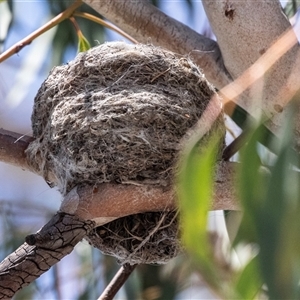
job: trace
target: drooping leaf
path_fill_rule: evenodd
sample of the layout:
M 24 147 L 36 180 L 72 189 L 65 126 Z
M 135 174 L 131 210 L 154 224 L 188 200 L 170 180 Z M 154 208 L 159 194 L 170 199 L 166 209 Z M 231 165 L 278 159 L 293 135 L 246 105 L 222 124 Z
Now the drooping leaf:
M 65 52 L 73 48 L 74 54 L 78 46 L 78 40 L 76 32 L 73 27 L 72 23 L 67 20 L 58 25 L 53 41 L 53 50 L 52 65 L 58 65 L 64 62 Z M 83 18 L 78 18 L 77 22 L 86 39 L 90 42 L 92 48 L 104 42 L 104 28 L 100 25 Z M 53 16 L 57 15 L 66 9 L 70 5 L 70 1 L 66 0 L 60 1 L 52 0 L 48 0 L 51 12 Z M 89 6 L 85 4 L 82 4 L 78 11 L 90 13 L 98 17 L 100 17 L 99 13 L 98 13 Z
M 217 268 L 212 255 L 211 246 L 208 239 L 207 226 L 208 211 L 210 210 L 213 192 L 213 183 L 214 167 L 216 160 L 217 147 L 220 146 L 215 136 L 204 149 L 199 150 L 199 147 L 196 143 L 188 152 L 183 155 L 178 183 L 178 193 L 180 202 L 182 231 L 182 239 L 185 246 L 197 265 L 205 279 L 211 286 L 217 287 L 218 283 L 218 279 Z
M 257 129 L 252 130 L 252 133 L 249 133 L 250 137 L 247 146 L 240 152 L 241 160 L 238 170 L 237 181 L 240 202 L 243 209 L 243 217 L 234 244 L 235 245 L 240 242 L 244 241 L 250 243 L 257 242 L 257 235 L 255 223 L 256 223 L 258 217 L 257 212 L 260 208 L 262 204 L 261 202 L 265 192 L 266 182 L 267 179 L 265 174 L 261 170 L 261 161 L 257 151 L 257 143 L 262 134 L 261 127 Z
M 293 227 L 299 228 L 300 222 L 294 221 L 299 219 L 298 215 L 294 213 L 299 211 L 300 202 L 299 195 L 298 181 L 299 174 L 292 168 L 297 162 L 297 156 L 291 149 L 293 142 L 294 114 L 291 108 L 290 114 L 285 123 L 278 143 L 279 154 L 276 163 L 271 169 L 271 174 L 269 183 L 266 188 L 267 192 L 261 210 L 260 216 L 257 220 L 258 241 L 260 249 L 259 255 L 262 274 L 264 280 L 268 287 L 270 298 L 291 299 L 295 299 L 299 297 L 297 284 L 294 284 L 300 280 L 299 265 L 300 258 L 299 247 L 298 230 L 294 232 Z M 294 237 L 290 233 L 291 231 L 296 234 Z
M 299 155 L 293 149 L 293 124 L 295 107 L 291 104 L 290 114 L 287 118 L 279 138 L 271 139 L 268 146 L 275 149 L 278 155 L 273 166 L 269 166 L 267 172 L 262 168 L 259 159 L 256 148 L 261 132 L 258 128 L 253 134 L 247 146 L 241 152 L 241 166 L 238 173 L 239 183 L 239 193 L 244 214 L 235 244 L 244 241 L 257 244 L 259 251 L 257 258 L 258 267 L 262 280 L 266 284 L 270 299 L 296 299 L 300 297 L 299 290 L 300 268 L 300 238 L 299 233 L 300 223 L 299 216 L 300 210 L 299 173 L 296 168 L 299 164 Z M 240 285 L 238 292 L 242 289 Z
M 90 49 L 91 47 L 90 43 L 88 41 L 82 33 L 80 32 L 78 35 L 78 52 L 84 52 Z
M 263 284 L 260 274 L 258 264 L 258 259 L 256 255 L 254 258 L 250 260 L 247 265 L 243 268 L 241 272 L 237 277 L 238 279 L 234 288 L 237 295 L 238 295 L 239 299 L 255 299 L 256 296 L 261 288 Z
M 298 0 L 289 0 L 286 4 L 284 8 L 284 11 L 288 18 L 289 18 L 293 17 L 296 13 L 300 5 L 300 1 Z

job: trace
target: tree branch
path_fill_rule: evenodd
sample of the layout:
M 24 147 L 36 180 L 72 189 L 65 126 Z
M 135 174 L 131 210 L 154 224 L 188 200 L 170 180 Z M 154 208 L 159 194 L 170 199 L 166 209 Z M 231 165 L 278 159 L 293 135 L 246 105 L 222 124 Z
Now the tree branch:
M 231 78 L 224 66 L 221 53 L 216 42 L 199 34 L 187 26 L 168 16 L 156 8 L 147 1 L 142 0 L 134 1 L 106 1 L 84 0 L 85 3 L 89 5 L 106 18 L 141 43 L 151 43 L 155 45 L 160 46 L 179 54 L 184 55 L 188 55 L 193 59 L 196 64 L 202 68 L 208 80 L 218 88 L 221 88 L 230 82 Z
M 177 200 L 176 191 L 172 190 L 165 191 L 161 188 L 153 186 L 139 186 L 124 184 L 103 183 L 96 186 L 90 186 L 74 187 L 64 199 L 59 210 L 69 214 L 74 214 L 84 220 L 92 220 L 99 226 L 118 218 L 134 214 L 152 211 L 158 211 L 173 210 L 177 208 Z M 234 187 L 234 180 L 236 163 L 228 162 L 220 162 L 217 167 L 215 182 L 215 191 L 214 198 L 212 202 L 212 210 L 238 210 L 239 208 L 236 198 L 236 193 Z
M 83 0 L 101 14 L 140 42 L 146 43 L 150 42 L 157 46 L 161 46 L 174 52 L 185 55 L 189 54 L 193 59 L 203 70 L 208 80 L 220 89 L 230 83 L 232 79 L 236 79 L 266 52 L 269 48 L 286 30 L 291 29 L 291 25 L 282 12 L 279 1 L 258 1 L 254 7 L 252 2 L 243 3 L 239 1 L 203 1 L 209 20 L 218 40 L 219 46 L 213 41 L 200 35 L 181 23 L 167 16 L 146 1 L 140 0 L 132 2 L 124 1 L 105 1 Z M 239 98 L 229 98 L 230 101 L 235 101 L 249 113 L 256 117 L 263 113 L 268 118 L 272 117 L 267 126 L 272 132 L 276 133 L 286 118 L 286 112 L 284 108 L 300 87 L 300 51 L 295 34 L 291 33 L 289 38 L 282 40 L 269 54 L 262 65 L 257 64 L 255 73 L 250 72 L 244 78 L 261 72 L 264 67 L 264 75 L 261 80 L 254 80 L 252 85 L 243 84 L 239 87 L 241 80 L 235 83 L 238 90 L 247 85 L 246 89 L 239 93 Z M 266 61 L 273 55 L 277 56 L 275 65 L 268 70 Z M 297 146 L 300 150 L 300 120 L 296 125 Z M 227 102 L 225 108 L 226 113 L 230 114 L 234 106 L 231 102 Z M 283 49 L 290 49 L 282 58 L 279 52 Z
M 25 46 L 29 45 L 32 41 L 44 33 L 57 25 L 64 20 L 70 17 L 75 10 L 76 9 L 83 4 L 81 0 L 76 0 L 73 4 L 69 6 L 66 10 L 58 15 L 41 27 L 8 49 L 2 53 L 0 55 L 0 63 L 2 62 L 11 56 L 17 53 L 22 50 Z
M 124 284 L 130 275 L 134 270 L 136 267 L 136 265 L 124 264 L 119 270 L 111 281 L 105 289 L 102 294 L 98 299 L 99 300 L 113 300 L 114 297 L 120 289 Z
M 42 229 L 35 234 L 26 237 L 26 242 L 0 263 L 0 299 L 7 299 L 12 297 L 19 290 L 29 284 L 45 272 L 52 266 L 72 251 L 74 247 L 94 226 L 94 222 L 90 221 L 84 221 L 77 217 L 63 213 L 57 213 Z
M 137 43 L 138 42 L 119 28 L 91 14 L 83 12 L 75 11 L 73 14 L 74 17 L 79 17 L 84 18 L 99 24 L 107 28 L 112 30 L 121 35 L 133 43 Z
M 243 93 L 236 99 L 238 104 L 255 117 L 263 116 L 268 119 L 272 118 L 267 126 L 275 133 L 280 129 L 287 116 L 285 108 L 300 87 L 300 48 L 295 34 L 288 20 L 283 12 L 279 1 L 257 1 L 254 6 L 251 1 L 214 1 L 204 0 L 203 4 L 213 30 L 217 38 L 223 57 L 225 66 L 234 80 L 238 79 L 235 85 Z M 300 147 L 300 121 L 298 121 L 295 130 L 298 147 Z M 244 83 L 240 80 L 244 76 Z
M 60 211 L 70 214 L 74 214 L 85 220 L 93 220 L 101 225 L 117 218 L 132 214 L 154 211 L 172 210 L 177 207 L 176 192 L 172 190 L 165 191 L 161 188 L 153 186 L 140 186 L 125 184 L 104 183 L 97 186 L 88 186 L 76 187 L 66 196 L 61 205 Z M 227 162 L 221 162 L 217 168 L 216 177 L 215 196 L 212 205 L 212 210 L 227 209 L 235 210 L 239 209 L 236 200 L 233 181 L 235 167 L 235 163 Z M 33 138 L 28 136 L 23 136 L 17 133 L 0 129 L 0 161 L 17 166 L 30 171 L 34 172 L 27 163 L 26 156 L 24 152 Z M 112 207 L 111 203 L 116 203 Z
M 33 281 L 61 259 L 72 251 L 75 245 L 93 228 L 104 224 L 121 217 L 133 214 L 152 211 L 174 210 L 177 206 L 176 196 L 174 191 L 167 191 L 154 187 L 150 187 L 116 184 L 105 184 L 107 183 L 96 186 L 90 186 L 78 187 L 74 189 L 67 195 L 62 203 L 60 210 L 42 229 L 35 234 L 30 235 L 26 237 L 26 242 L 13 253 L 8 256 L 0 265 L 0 299 L 4 299 L 12 297 L 18 290 L 26 286 Z M 238 209 L 237 205 L 234 201 L 233 178 L 234 172 L 234 163 L 223 162 L 219 165 L 216 177 L 216 190 L 214 202 L 211 209 Z

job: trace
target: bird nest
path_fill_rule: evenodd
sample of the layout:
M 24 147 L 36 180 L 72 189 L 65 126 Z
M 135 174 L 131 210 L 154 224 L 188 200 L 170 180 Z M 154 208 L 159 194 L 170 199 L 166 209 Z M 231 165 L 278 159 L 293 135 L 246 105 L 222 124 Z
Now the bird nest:
M 125 184 L 153 185 L 171 189 L 182 138 L 201 116 L 215 92 L 201 71 L 186 57 L 179 58 L 171 52 L 149 45 L 129 45 L 119 41 L 98 46 L 78 55 L 74 60 L 65 65 L 54 68 L 39 90 L 35 100 L 32 118 L 34 140 L 27 149 L 28 160 L 32 167 L 47 180 L 57 186 L 64 196 L 75 186 L 84 184 L 95 185 L 106 182 Z M 95 229 L 88 238 L 96 247 L 109 254 L 116 256 L 121 262 L 142 263 L 165 262 L 180 251 L 177 222 L 173 212 L 149 212 L 119 219 Z M 223 118 L 221 115 L 214 125 L 214 130 L 225 132 Z
M 181 250 L 181 246 L 178 240 L 179 232 L 177 212 L 147 212 L 149 213 L 137 214 L 121 218 L 102 226 L 96 227 L 89 235 L 86 239 L 94 246 L 99 249 L 105 254 L 116 257 L 119 263 L 140 264 L 153 264 L 151 263 L 162 264 L 167 262 L 172 258 L 178 255 Z

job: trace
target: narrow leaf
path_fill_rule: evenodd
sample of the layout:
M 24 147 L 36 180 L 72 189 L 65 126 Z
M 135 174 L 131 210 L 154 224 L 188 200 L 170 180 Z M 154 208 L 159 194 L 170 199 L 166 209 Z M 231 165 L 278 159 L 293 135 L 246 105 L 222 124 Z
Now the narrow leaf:
M 213 192 L 213 186 L 214 168 L 216 157 L 216 148 L 219 144 L 213 138 L 205 149 L 200 150 L 197 144 L 187 153 L 185 153 L 182 161 L 180 173 L 178 180 L 178 193 L 180 201 L 182 230 L 182 238 L 185 246 L 191 255 L 207 282 L 216 287 L 218 275 L 216 275 L 215 268 L 207 232 L 207 223 L 208 211 L 210 210 Z
M 78 52 L 84 52 L 90 49 L 91 48 L 90 44 L 86 38 L 84 36 L 81 31 L 79 32 L 78 33 L 78 39 L 79 37 L 78 46 Z
M 256 295 L 257 295 L 263 284 L 260 274 L 259 269 L 257 256 L 256 256 L 245 266 L 239 275 L 236 283 L 235 290 L 239 297 L 239 299 L 254 299 Z

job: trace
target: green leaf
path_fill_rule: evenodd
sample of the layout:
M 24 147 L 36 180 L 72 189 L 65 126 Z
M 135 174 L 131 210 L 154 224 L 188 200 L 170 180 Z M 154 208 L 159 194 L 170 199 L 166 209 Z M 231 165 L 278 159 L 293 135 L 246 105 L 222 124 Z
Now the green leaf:
M 88 41 L 81 32 L 78 32 L 78 39 L 79 37 L 78 46 L 78 52 L 84 52 L 90 49 L 91 47 L 89 42 Z
M 56 32 L 54 36 L 52 46 L 53 44 L 54 51 L 52 51 L 52 65 L 58 65 L 65 62 L 65 53 L 68 48 L 68 50 L 72 49 L 75 52 L 78 47 L 78 38 L 76 32 L 73 27 L 72 23 L 68 21 L 65 21 L 58 24 Z M 104 27 L 91 21 L 83 18 L 76 18 L 78 24 L 86 39 L 90 42 L 92 47 L 96 46 L 104 42 Z M 66 9 L 70 5 L 70 1 L 66 0 L 56 1 L 58 0 L 48 0 L 52 14 L 52 15 L 56 15 L 60 13 Z M 96 11 L 86 4 L 84 3 L 76 10 L 81 12 L 85 12 L 95 15 L 93 16 L 101 17 Z
M 213 192 L 214 167 L 216 160 L 216 155 L 219 144 L 215 137 L 208 142 L 208 146 L 200 149 L 198 144 L 193 145 L 183 156 L 181 167 L 178 179 L 178 194 L 180 202 L 181 215 L 182 235 L 183 242 L 186 248 L 191 255 L 205 279 L 208 283 L 215 287 L 217 286 L 218 278 L 208 238 L 207 227 L 207 223 L 208 211 L 210 210 Z
M 267 172 L 263 171 L 257 151 L 257 142 L 263 133 L 260 128 L 254 131 L 247 146 L 241 152 L 241 162 L 237 178 L 239 179 L 239 192 L 244 214 L 235 244 L 241 241 L 257 243 L 259 251 L 257 258 L 262 281 L 266 283 L 270 299 L 299 299 L 300 259 L 300 236 L 299 232 L 300 224 L 299 216 L 300 212 L 299 174 L 294 167 L 299 165 L 299 154 L 293 150 L 294 111 L 298 111 L 292 104 L 283 129 L 279 137 L 269 140 L 268 147 L 275 149 L 278 156 L 273 166 L 269 167 Z M 238 293 L 241 293 L 241 286 Z
M 299 221 L 296 225 L 294 220 L 298 220 L 300 216 L 295 214 L 299 205 L 299 201 L 298 174 L 290 166 L 295 165 L 297 157 L 294 151 L 290 151 L 293 144 L 293 126 L 294 115 L 290 110 L 290 115 L 287 119 L 283 128 L 278 145 L 279 153 L 277 160 L 273 168 L 271 168 L 271 177 L 268 186 L 266 187 L 267 193 L 256 224 L 257 228 L 260 251 L 259 255 L 262 274 L 269 290 L 269 294 L 271 298 L 291 299 L 298 298 L 297 293 L 298 288 L 295 282 L 299 280 L 299 270 L 295 273 L 298 273 L 298 277 L 293 279 L 295 272 L 294 268 L 297 264 L 299 269 L 300 255 L 293 251 L 300 246 L 297 238 L 298 232 L 293 232 L 297 235 L 291 237 L 290 233 L 294 227 L 299 228 Z
M 259 127 L 256 129 L 252 129 L 252 133 L 249 132 L 250 137 L 247 146 L 241 150 L 240 157 L 241 155 L 241 162 L 238 167 L 237 184 L 241 204 L 244 212 L 240 227 L 237 234 L 234 244 L 235 245 L 241 242 L 251 242 L 249 243 L 257 242 L 257 235 L 256 222 L 258 217 L 257 213 L 260 209 L 265 192 L 265 188 L 267 183 L 267 178 L 266 174 L 262 173 L 260 169 L 261 167 L 261 163 L 260 158 L 257 152 L 257 142 L 263 133 L 261 129 L 263 127 Z
M 298 8 L 299 8 L 300 4 L 300 1 L 298 0 L 289 0 L 284 8 L 284 11 L 288 18 L 289 18 L 293 17 L 296 13 Z
M 254 299 L 257 294 L 261 288 L 263 284 L 260 274 L 259 270 L 258 259 L 256 255 L 244 268 L 243 268 L 241 272 L 238 276 L 238 279 L 234 288 L 235 288 L 236 293 L 239 297 L 239 299 Z
M 250 129 L 248 124 L 253 124 L 255 123 L 255 119 L 248 114 L 245 110 L 237 105 L 236 105 L 235 109 L 231 117 L 234 122 L 241 128 L 244 130 L 246 130 L 250 131 L 250 136 L 252 131 L 252 134 L 254 130 L 253 125 L 250 125 Z M 259 130 L 257 127 L 257 130 L 261 131 L 259 135 L 256 136 L 256 137 L 260 143 L 266 147 L 268 147 L 270 151 L 276 153 L 276 151 L 270 142 L 272 140 L 276 138 L 274 134 L 267 128 L 265 124 L 261 124 Z

